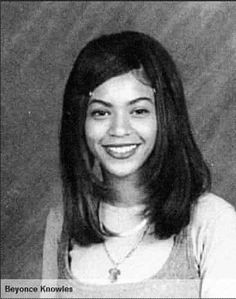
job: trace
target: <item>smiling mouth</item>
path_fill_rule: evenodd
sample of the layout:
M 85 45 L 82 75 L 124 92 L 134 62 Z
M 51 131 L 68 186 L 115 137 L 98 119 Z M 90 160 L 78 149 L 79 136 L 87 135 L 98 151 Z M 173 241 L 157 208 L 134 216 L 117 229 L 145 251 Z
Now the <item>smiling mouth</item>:
M 126 159 L 130 157 L 135 154 L 136 151 L 139 145 L 140 144 L 134 144 L 130 145 L 120 145 L 104 146 L 106 152 L 112 157 L 118 159 Z

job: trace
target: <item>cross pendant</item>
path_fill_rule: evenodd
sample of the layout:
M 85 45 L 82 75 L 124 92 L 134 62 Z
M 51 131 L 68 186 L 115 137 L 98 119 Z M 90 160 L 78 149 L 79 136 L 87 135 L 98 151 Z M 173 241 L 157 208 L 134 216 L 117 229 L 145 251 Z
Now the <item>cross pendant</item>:
M 109 270 L 109 278 L 111 282 L 112 283 L 116 281 L 117 281 L 118 277 L 118 275 L 122 274 L 121 273 L 119 269 L 117 268 L 112 268 L 110 269 Z

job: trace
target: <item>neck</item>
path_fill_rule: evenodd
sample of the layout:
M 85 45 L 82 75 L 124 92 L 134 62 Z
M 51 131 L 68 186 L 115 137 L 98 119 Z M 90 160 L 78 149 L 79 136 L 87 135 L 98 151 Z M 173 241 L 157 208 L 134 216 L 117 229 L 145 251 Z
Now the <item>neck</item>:
M 116 206 L 106 203 L 102 202 L 100 208 L 100 219 L 102 224 L 109 230 L 120 235 L 125 237 L 130 235 L 134 235 L 145 227 L 147 223 L 147 220 L 143 218 L 142 213 L 145 206 L 140 204 L 135 206 L 127 207 Z
M 136 206 L 140 204 L 143 204 L 145 196 L 144 192 L 143 191 L 139 186 L 138 188 L 139 181 L 136 175 L 129 176 L 125 177 L 116 177 L 110 174 L 104 174 L 103 176 L 106 184 L 111 187 L 110 190 L 111 190 L 107 197 L 106 201 L 115 206 L 122 207 L 129 207 Z

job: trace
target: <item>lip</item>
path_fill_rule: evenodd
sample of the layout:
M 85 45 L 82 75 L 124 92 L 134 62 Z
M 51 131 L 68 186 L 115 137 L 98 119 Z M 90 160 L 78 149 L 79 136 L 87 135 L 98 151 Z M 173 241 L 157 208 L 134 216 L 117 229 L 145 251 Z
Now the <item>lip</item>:
M 135 154 L 140 144 L 114 144 L 112 145 L 105 145 L 103 146 L 107 154 L 116 159 L 127 159 L 129 158 Z

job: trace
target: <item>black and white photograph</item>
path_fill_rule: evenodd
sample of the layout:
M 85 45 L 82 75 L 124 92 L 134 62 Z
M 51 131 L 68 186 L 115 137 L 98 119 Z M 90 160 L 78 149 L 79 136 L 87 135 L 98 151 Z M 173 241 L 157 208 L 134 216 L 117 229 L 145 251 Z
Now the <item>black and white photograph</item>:
M 229 1 L 1 1 L 1 298 L 236 298 L 236 80 L 236 3 Z

